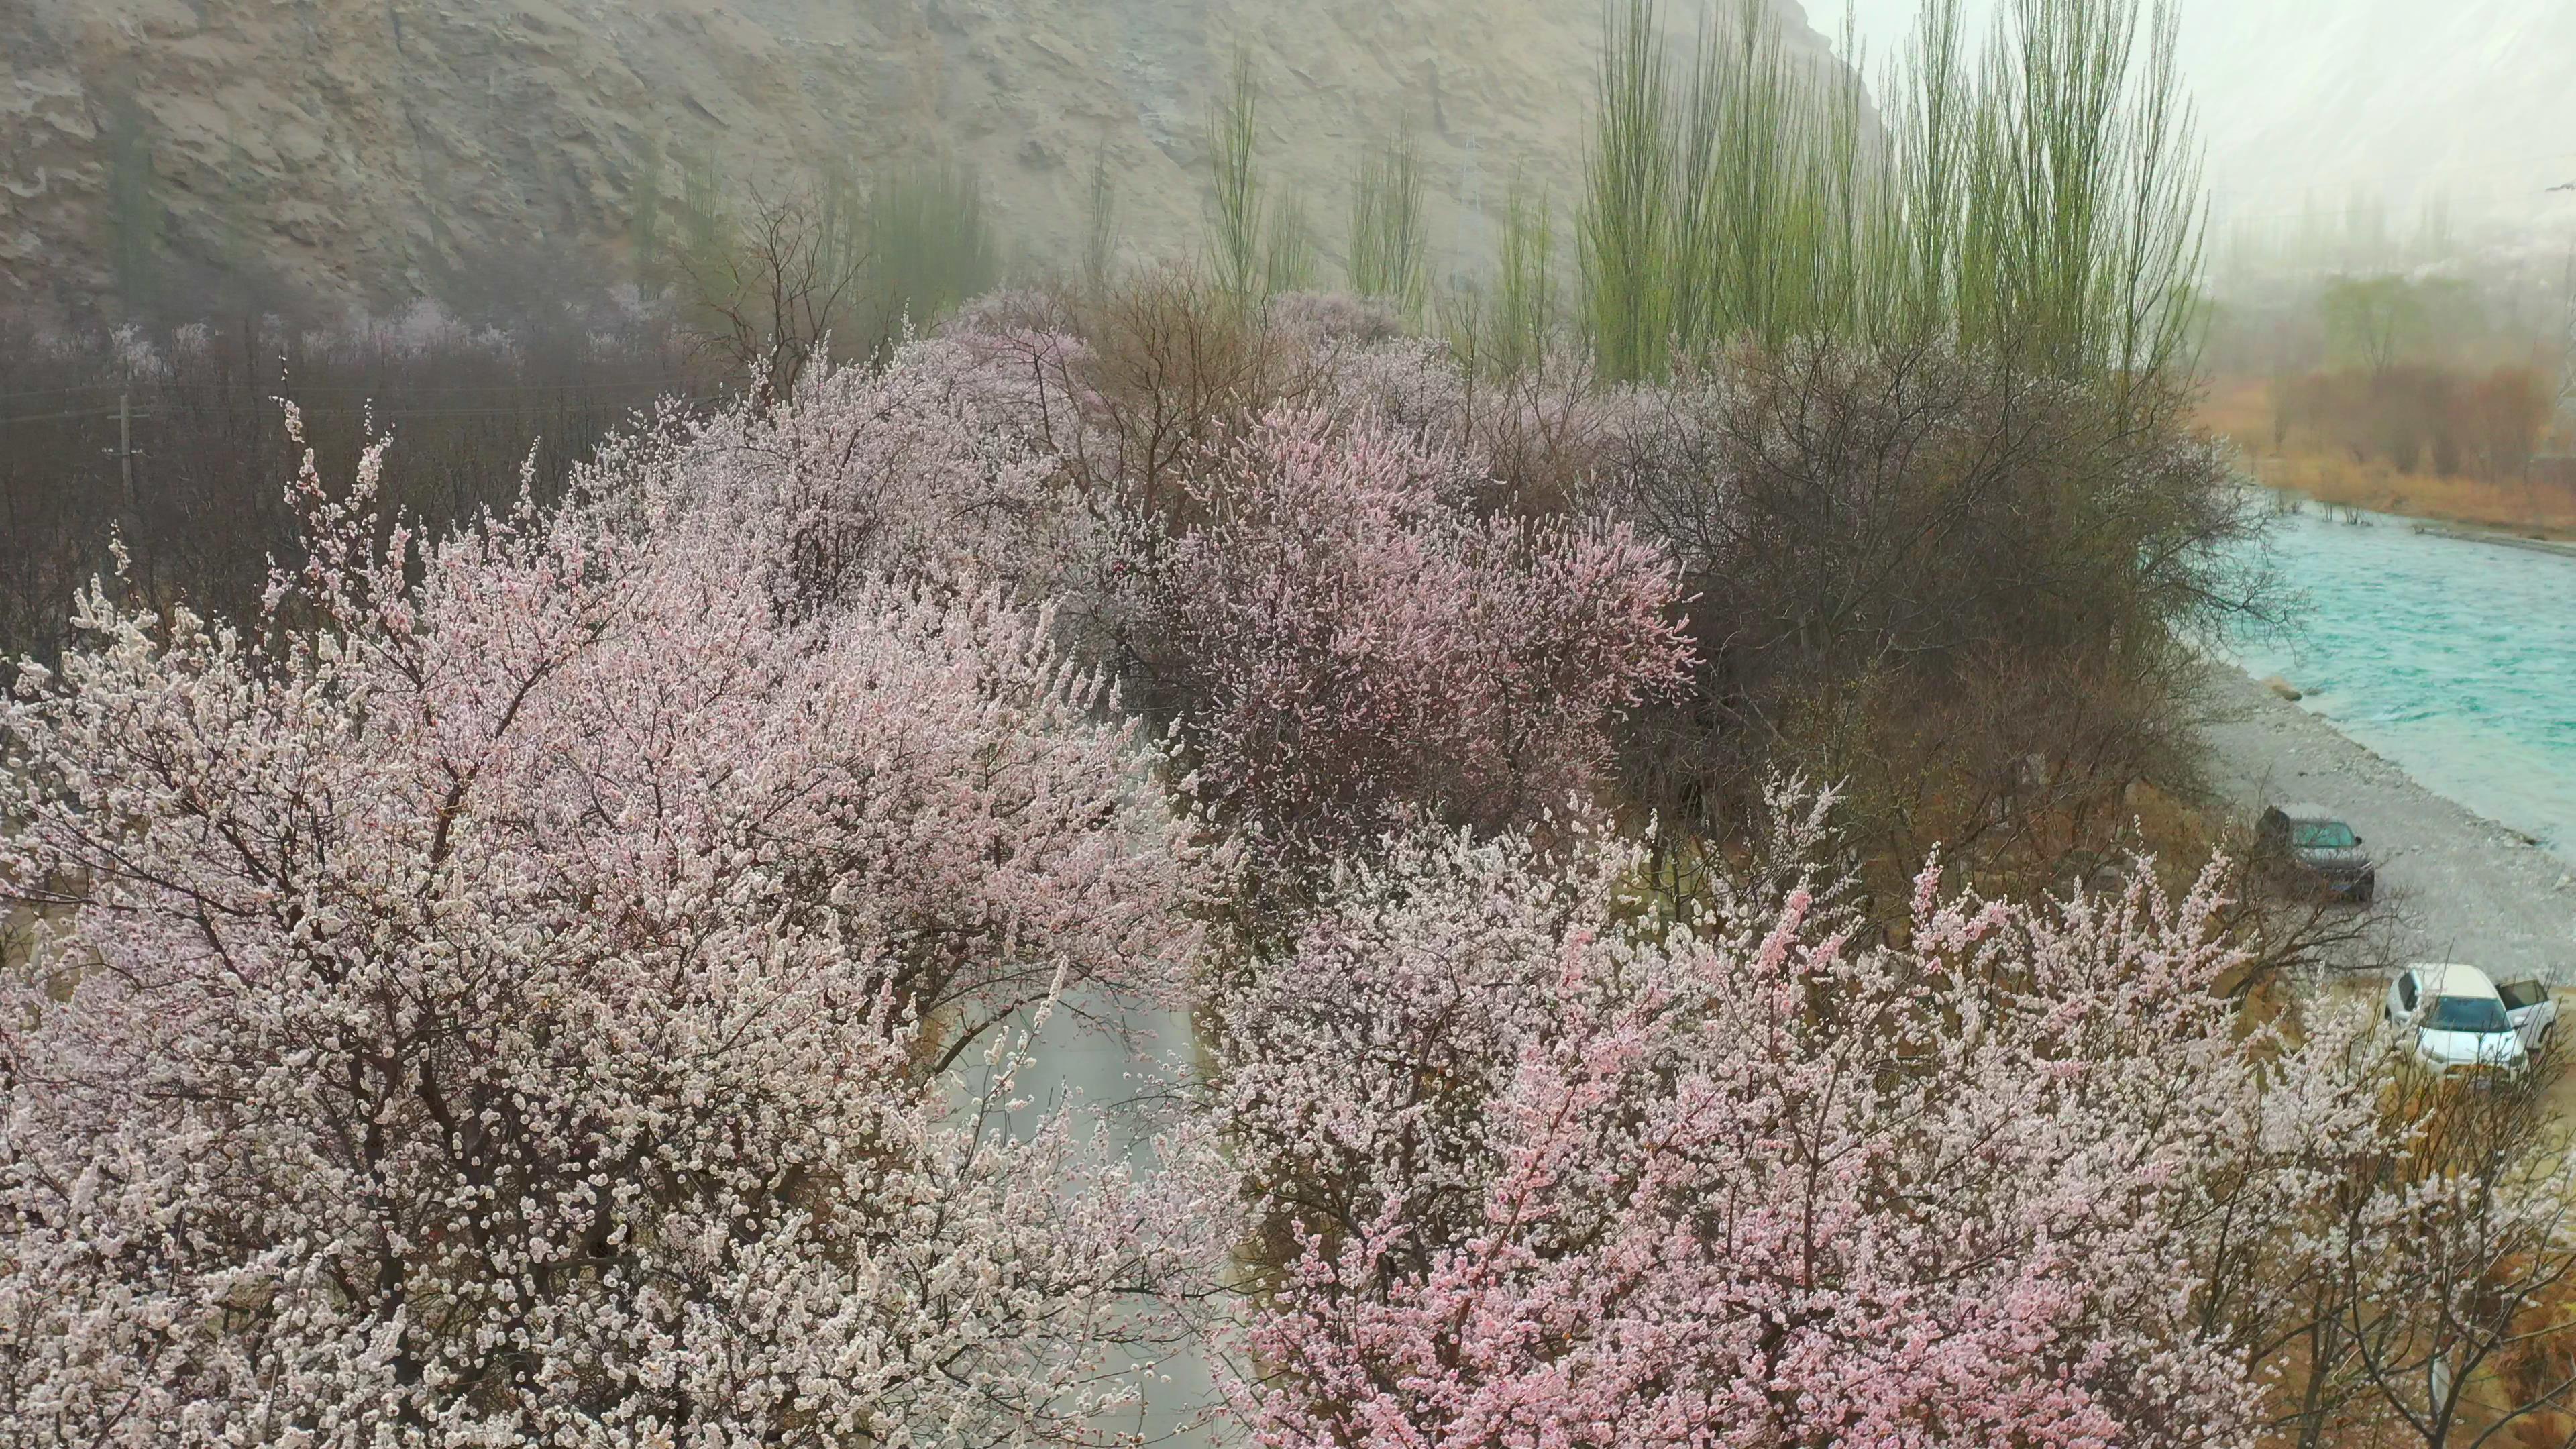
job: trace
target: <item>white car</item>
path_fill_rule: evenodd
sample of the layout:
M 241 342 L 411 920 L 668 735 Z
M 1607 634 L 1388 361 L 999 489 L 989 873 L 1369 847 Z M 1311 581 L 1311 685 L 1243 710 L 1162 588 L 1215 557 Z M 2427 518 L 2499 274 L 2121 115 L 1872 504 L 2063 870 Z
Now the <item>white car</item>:
M 2414 1055 L 2439 1072 L 2476 1065 L 2520 1069 L 2529 1063 L 2529 1045 L 2549 1024 L 2539 1020 L 2528 1039 L 2502 994 L 2483 970 L 2463 964 L 2413 964 L 2401 970 L 2390 984 L 2384 1015 L 2391 1026 L 2415 1030 Z M 2544 1008 L 2525 1004 L 2526 1017 L 2538 1017 Z M 2544 1009 L 2554 1017 L 2554 1004 Z
M 2502 983 L 2497 989 L 2507 1012 L 2527 1050 L 2537 1052 L 2550 1040 L 2559 1007 L 2549 987 L 2535 978 Z

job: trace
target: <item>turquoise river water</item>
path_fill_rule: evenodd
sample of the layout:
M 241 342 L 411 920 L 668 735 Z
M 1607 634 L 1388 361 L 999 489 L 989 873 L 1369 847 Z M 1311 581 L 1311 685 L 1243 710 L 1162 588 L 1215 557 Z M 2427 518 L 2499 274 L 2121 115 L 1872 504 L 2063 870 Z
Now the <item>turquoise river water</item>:
M 2289 626 L 2277 636 L 2236 638 L 2231 652 L 2255 676 L 2282 675 L 2308 694 L 2307 705 L 2351 737 L 2397 764 L 2426 787 L 2576 858 L 2576 557 L 2418 533 L 2408 521 L 2363 513 L 2355 523 L 2327 517 L 2313 507 L 2282 519 L 2270 538 L 2271 563 L 2297 598 Z

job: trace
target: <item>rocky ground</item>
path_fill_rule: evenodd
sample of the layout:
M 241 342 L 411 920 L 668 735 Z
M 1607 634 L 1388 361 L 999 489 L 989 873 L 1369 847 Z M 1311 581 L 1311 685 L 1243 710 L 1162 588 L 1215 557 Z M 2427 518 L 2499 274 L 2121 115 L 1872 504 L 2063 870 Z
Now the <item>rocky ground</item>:
M 2234 669 L 2214 670 L 2203 734 L 2210 747 L 2212 777 L 2234 807 L 2249 817 L 2266 803 L 2294 801 L 2323 804 L 2342 814 L 2380 859 L 2378 913 L 2385 921 L 2384 949 L 2395 960 L 2468 962 L 2499 976 L 2538 974 L 2561 988 L 2576 988 L 2576 863 L 2542 848 L 2522 836 L 2424 788 L 2394 764 L 2344 736 L 2322 719 Z

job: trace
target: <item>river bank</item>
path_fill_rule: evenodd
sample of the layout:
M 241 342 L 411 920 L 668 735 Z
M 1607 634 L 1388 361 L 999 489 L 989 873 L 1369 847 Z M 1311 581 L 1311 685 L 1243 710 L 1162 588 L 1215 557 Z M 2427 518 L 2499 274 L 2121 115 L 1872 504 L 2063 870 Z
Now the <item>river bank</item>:
M 2462 960 L 2500 973 L 2538 973 L 2555 985 L 2576 986 L 2576 866 L 2524 835 L 2435 792 L 2302 705 L 2281 698 L 2238 668 L 2214 666 L 2200 730 L 2209 749 L 2211 777 L 2233 808 L 2249 818 L 2267 803 L 2294 801 L 2322 804 L 2342 814 L 2378 855 L 2381 909 L 2390 924 L 2393 949 L 2405 960 Z
M 2424 522 L 2414 524 L 2417 532 L 2457 541 L 2515 548 L 2576 559 L 2576 541 L 2523 536 L 2501 532 L 2488 528 L 2476 528 Z
M 2199 422 L 2236 445 L 2244 471 L 2269 488 L 2295 494 L 2319 506 L 2351 508 L 2514 537 L 2576 541 L 2576 488 L 2544 471 L 2493 479 L 2399 470 L 2386 460 L 2358 460 L 2347 446 L 2325 444 L 2305 431 L 2282 435 L 2272 379 L 2238 376 L 2213 380 L 2205 396 Z
M 2278 673 L 2306 692 L 2305 706 L 2436 793 L 2553 848 L 2576 869 L 2576 558 L 2523 541 L 2504 547 L 2494 540 L 2381 515 L 2309 508 L 2281 516 L 2247 560 L 2273 578 L 2292 623 L 2280 630 L 2251 630 L 2229 641 L 2225 656 L 2258 678 Z
M 2438 527 L 2453 527 L 2506 538 L 2576 541 L 2576 492 L 2561 484 L 2401 474 L 2383 464 L 2364 466 L 2333 454 L 2253 458 L 2251 467 L 2264 486 L 2298 495 L 2322 507 L 2354 508 Z

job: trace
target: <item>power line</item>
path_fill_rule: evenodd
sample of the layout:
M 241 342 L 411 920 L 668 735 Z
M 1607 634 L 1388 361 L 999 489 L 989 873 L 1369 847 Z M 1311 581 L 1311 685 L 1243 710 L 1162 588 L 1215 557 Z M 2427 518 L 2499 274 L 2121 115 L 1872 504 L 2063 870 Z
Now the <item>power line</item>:
M 649 392 L 657 399 L 686 379 L 668 378 L 644 381 L 577 384 L 464 385 L 447 387 L 391 389 L 404 396 L 450 396 L 472 394 L 539 397 L 617 391 Z M 143 384 L 133 389 L 145 393 L 178 393 L 204 395 L 255 393 L 263 404 L 277 396 L 272 386 L 245 384 L 157 382 Z M 0 393 L 0 402 L 119 390 L 123 384 L 108 382 Z M 292 388 L 288 402 L 303 396 L 383 396 L 387 390 L 354 383 Z
M 58 396 L 87 391 L 101 391 L 113 389 L 120 385 L 115 383 L 90 383 L 53 388 L 28 390 L 9 393 L 0 393 L 0 401 L 16 400 L 28 398 Z
M 118 410 L 113 407 L 28 415 L 0 416 L 0 427 L 12 424 L 114 416 Z M 149 416 L 147 413 L 136 416 Z
M 685 382 L 686 378 L 674 376 L 628 381 L 607 381 L 580 383 L 507 383 L 465 384 L 435 387 L 404 387 L 397 390 L 408 395 L 449 395 L 469 393 L 557 393 L 666 388 Z M 131 382 L 109 381 L 0 393 L 0 401 L 132 388 L 145 391 L 226 392 L 251 387 L 266 393 L 273 390 L 274 384 L 242 384 L 141 380 Z M 363 383 L 323 383 L 292 388 L 297 393 L 331 393 L 376 392 L 381 390 Z
M 370 416 L 382 421 L 422 418 L 488 416 L 527 416 L 536 410 L 522 406 L 494 406 L 478 408 L 422 409 L 378 409 L 356 408 L 299 409 L 301 416 L 308 418 L 362 418 Z M 715 400 L 707 398 L 680 398 L 671 400 L 686 404 L 696 404 Z
M 522 406 L 495 406 L 475 408 L 387 409 L 348 408 L 300 409 L 301 416 L 313 419 L 349 419 L 373 417 L 377 421 L 463 417 L 528 416 L 537 410 Z M 14 416 L 0 415 L 0 425 L 116 416 L 118 409 L 114 407 Z M 716 396 L 672 397 L 666 395 L 655 398 L 655 402 L 670 401 L 686 406 L 704 405 L 722 400 Z M 141 410 L 130 415 L 138 421 L 161 415 Z
M 539 394 L 580 393 L 628 389 L 637 390 L 661 389 L 683 382 L 683 378 L 665 378 L 631 382 L 619 381 L 573 384 L 529 383 L 472 384 L 437 387 L 402 387 L 394 390 L 404 395 L 421 396 L 491 393 Z M 277 385 L 287 387 L 290 402 L 298 394 L 381 394 L 387 390 L 356 383 L 327 383 L 307 387 L 293 384 L 291 378 Z M 237 385 L 214 383 L 164 383 L 157 386 L 170 391 L 226 392 L 241 390 Z M 257 384 L 264 393 L 273 389 Z

